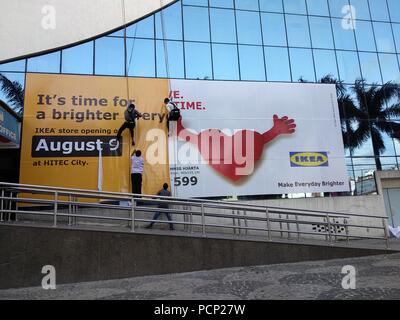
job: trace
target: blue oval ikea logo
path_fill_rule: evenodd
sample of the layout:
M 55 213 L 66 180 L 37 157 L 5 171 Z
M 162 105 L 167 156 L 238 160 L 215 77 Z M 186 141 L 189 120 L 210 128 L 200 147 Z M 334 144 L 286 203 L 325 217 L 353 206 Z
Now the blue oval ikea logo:
M 291 167 L 326 167 L 329 165 L 327 152 L 290 152 L 290 159 Z

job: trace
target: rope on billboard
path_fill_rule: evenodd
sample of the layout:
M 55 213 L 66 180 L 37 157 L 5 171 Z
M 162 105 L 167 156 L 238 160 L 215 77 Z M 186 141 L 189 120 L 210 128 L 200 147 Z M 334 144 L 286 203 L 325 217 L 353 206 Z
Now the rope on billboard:
M 125 0 L 121 0 L 123 23 L 124 27 L 125 26 L 124 30 L 125 34 L 124 38 L 125 44 L 125 62 L 126 68 L 125 72 L 126 76 L 126 82 L 127 98 L 130 102 L 129 78 L 128 78 L 130 67 L 132 62 L 133 52 L 135 46 L 135 42 L 137 34 L 137 25 L 135 28 L 132 45 L 129 58 L 129 64 L 128 61 L 128 53 L 126 29 L 126 13 Z M 168 92 L 172 91 L 171 90 L 171 86 L 170 71 L 168 55 L 168 51 L 166 39 L 165 23 L 164 18 L 164 14 L 163 10 L 160 10 L 161 28 L 163 39 L 164 58 L 166 70 L 166 74 L 168 83 Z M 174 136 L 176 140 L 173 144 L 174 164 L 177 165 L 177 135 Z M 174 194 L 176 197 L 177 192 L 174 179 L 171 186 L 171 190 L 173 184 L 174 190 Z M 137 130 L 139 129 L 135 125 L 135 137 L 138 137 Z M 163 6 L 163 2 L 164 1 L 160 0 L 160 8 L 164 7 Z M 129 147 L 129 155 L 131 153 L 130 146 Z M 174 173 L 176 179 L 176 169 Z M 168 138 L 167 141 L 168 144 Z
M 122 14 L 124 29 L 124 44 L 125 52 L 124 50 L 125 56 L 125 73 L 126 83 L 127 99 L 127 103 L 130 104 L 130 99 L 129 78 L 129 72 L 132 61 L 134 46 L 135 48 L 135 44 L 137 33 L 137 27 L 135 24 L 135 28 L 134 35 L 132 45 L 129 58 L 129 64 L 128 61 L 128 51 L 127 40 L 126 23 L 127 25 L 126 17 L 126 13 L 125 0 L 121 0 Z M 135 136 L 138 140 L 138 125 L 135 125 L 134 130 L 134 138 Z M 129 152 L 129 156 L 131 156 L 132 152 L 131 147 L 131 143 L 128 143 Z M 127 172 L 130 172 L 130 163 L 129 166 L 129 171 Z
M 164 10 L 162 9 L 160 11 L 161 24 L 162 36 L 163 40 L 164 58 L 166 70 L 166 74 L 168 82 L 168 92 L 171 92 L 171 82 L 169 65 L 168 50 L 166 38 L 166 34 L 164 16 Z M 174 181 L 171 182 L 171 191 L 173 187 L 174 189 L 174 196 L 178 196 L 177 193 L 177 188 L 175 185 L 176 178 L 177 172 L 176 168 L 177 164 L 177 147 L 178 137 L 175 133 L 174 138 L 175 140 L 173 144 L 174 166 L 175 166 L 174 175 Z M 160 7 L 162 8 L 163 4 L 161 0 L 160 1 Z M 167 143 L 169 148 L 169 142 L 168 144 L 169 137 L 168 135 Z M 176 131 L 176 124 L 174 127 Z M 170 121 L 170 127 L 172 123 Z

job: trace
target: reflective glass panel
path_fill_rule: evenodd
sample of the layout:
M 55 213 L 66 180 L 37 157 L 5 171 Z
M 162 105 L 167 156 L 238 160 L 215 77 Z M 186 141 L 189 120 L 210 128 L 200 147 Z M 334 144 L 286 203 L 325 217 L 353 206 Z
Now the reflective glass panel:
M 95 41 L 95 73 L 105 75 L 125 75 L 125 68 L 124 63 L 125 59 L 124 48 L 124 39 L 120 38 L 112 38 L 107 37 L 103 38 L 100 38 Z
M 376 53 L 368 53 L 360 52 L 359 55 L 362 75 L 368 84 L 376 83 L 377 84 L 381 84 L 382 82 L 379 66 L 378 57 Z
M 214 79 L 219 80 L 239 80 L 239 70 L 238 61 L 237 46 L 235 45 L 213 44 L 212 49 L 213 60 L 214 72 Z
M 160 77 L 180 78 L 184 78 L 183 46 L 182 42 L 176 41 L 165 41 L 157 40 L 156 44 L 157 62 L 157 76 Z M 168 60 L 165 59 L 165 51 L 167 52 Z M 168 76 L 167 73 L 167 65 L 168 67 Z M 164 47 L 165 44 L 166 50 Z
M 236 13 L 238 34 L 238 40 L 239 44 L 262 44 L 261 36 L 260 17 L 258 12 L 237 11 Z
M 235 21 L 234 10 L 218 9 L 210 9 L 211 27 L 211 36 L 212 42 L 236 43 Z
M 184 34 L 185 40 L 198 41 L 204 41 L 209 42 L 210 40 L 209 22 L 208 17 L 209 17 L 207 8 L 184 6 L 183 10 L 184 14 L 183 18 L 184 24 Z
M 129 76 L 134 76 L 155 77 L 155 56 L 154 41 L 145 39 L 127 39 L 127 68 Z
M 287 45 L 286 36 L 285 24 L 283 14 L 267 13 L 261 13 L 262 21 L 262 25 L 264 44 L 268 45 L 285 46 Z
M 185 54 L 186 76 L 187 78 L 196 79 L 212 79 L 211 53 L 210 44 L 206 43 L 199 43 L 185 42 Z
M 291 81 L 290 67 L 289 62 L 288 52 L 287 48 L 271 47 L 264 47 L 265 54 L 265 58 L 267 71 L 267 81 Z
M 93 42 L 89 42 L 84 44 L 66 49 L 62 51 L 62 72 L 65 73 L 88 74 L 93 74 L 93 54 L 94 56 L 93 47 Z
M 306 16 L 288 15 L 286 17 L 288 40 L 289 46 L 294 47 L 311 47 L 310 39 L 308 23 Z
M 337 50 L 337 55 L 338 64 L 340 79 L 346 83 L 353 84 L 355 80 L 361 78 L 361 76 L 358 58 L 356 52 L 342 51 Z
M 256 46 L 248 46 L 240 45 L 239 48 L 240 68 L 241 76 L 241 80 L 255 80 L 266 81 L 265 77 L 264 60 L 262 47 Z
M 312 53 L 310 49 L 304 49 L 290 48 L 290 59 L 292 75 L 293 82 L 299 81 L 301 79 L 308 81 L 315 82 L 315 75 L 314 70 Z
M 373 24 L 375 35 L 377 46 L 379 52 L 394 53 L 395 49 L 392 31 L 391 26 L 389 23 L 385 23 L 375 22 Z
M 335 52 L 332 50 L 314 50 L 314 58 L 316 70 L 317 78 L 318 80 L 328 75 L 331 75 L 336 79 L 340 78 L 338 76 L 336 60 Z
M 310 17 L 310 26 L 313 48 L 320 48 L 333 49 L 334 47 L 332 32 L 330 18 Z
M 400 83 L 400 72 L 398 63 L 397 58 L 395 54 L 379 54 L 379 59 L 381 67 L 382 75 L 384 84 L 385 83 L 390 81 L 394 82 L 393 81 Z
M 60 71 L 60 51 L 40 56 L 35 57 L 28 59 L 27 68 L 28 72 L 40 72 L 55 73 L 59 73 Z

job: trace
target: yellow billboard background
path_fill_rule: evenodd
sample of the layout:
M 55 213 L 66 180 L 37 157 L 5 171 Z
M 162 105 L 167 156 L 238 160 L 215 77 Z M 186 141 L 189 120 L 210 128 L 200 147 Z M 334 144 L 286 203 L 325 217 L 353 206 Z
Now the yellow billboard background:
M 119 101 L 128 99 L 128 86 L 130 100 L 134 100 L 137 110 L 142 113 L 155 114 L 165 114 L 162 101 L 169 95 L 168 81 L 164 79 L 128 78 L 114 77 L 36 74 L 27 74 L 26 82 L 21 153 L 20 182 L 24 184 L 31 184 L 97 190 L 98 186 L 98 171 L 99 161 L 98 157 L 81 157 L 77 156 L 44 158 L 32 157 L 32 136 L 84 136 L 80 130 L 93 130 L 87 135 L 100 136 L 109 135 L 115 137 L 119 128 L 124 122 L 124 113 L 126 105 L 114 103 L 117 96 Z M 166 135 L 166 127 L 165 120 L 161 123 L 157 116 L 137 120 L 135 134 L 135 146 L 132 146 L 128 128 L 123 133 L 123 143 L 122 156 L 102 156 L 102 191 L 131 192 L 130 173 L 130 155 L 136 149 L 140 149 L 145 160 L 143 177 L 142 194 L 154 194 L 161 189 L 164 182 L 170 183 L 168 159 L 159 164 L 148 164 L 145 154 L 152 142 L 146 141 L 146 133 L 151 129 L 161 129 Z M 78 122 L 76 118 L 72 119 L 71 112 L 88 112 L 109 113 L 108 119 L 88 119 Z M 79 105 L 80 98 L 91 98 L 92 105 Z M 64 118 L 58 119 L 59 113 L 69 112 Z M 165 139 L 165 151 L 169 147 Z M 59 161 L 69 160 L 66 164 Z M 109 129 L 111 133 L 103 133 Z M 165 152 L 166 158 L 169 152 Z M 70 130 L 77 130 L 77 133 Z

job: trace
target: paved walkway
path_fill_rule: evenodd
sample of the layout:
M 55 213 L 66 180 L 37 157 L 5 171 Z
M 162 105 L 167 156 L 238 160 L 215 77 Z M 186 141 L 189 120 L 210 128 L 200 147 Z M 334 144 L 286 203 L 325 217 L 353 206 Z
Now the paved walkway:
M 62 285 L 58 285 L 56 290 L 44 290 L 40 288 L 31 288 L 0 290 L 0 299 L 161 299 L 165 300 L 188 299 L 296 299 L 400 299 L 400 253 L 392 255 L 310 262 L 224 269 L 176 274 L 140 277 L 125 279 Z M 342 266 L 351 265 L 356 268 L 356 290 L 346 290 L 342 288 L 342 280 L 345 275 L 341 274 Z

